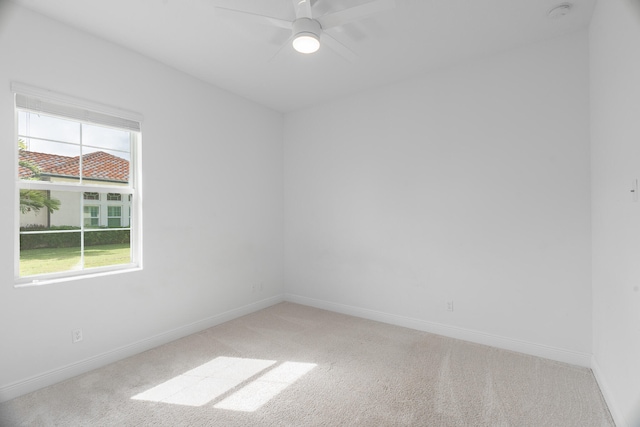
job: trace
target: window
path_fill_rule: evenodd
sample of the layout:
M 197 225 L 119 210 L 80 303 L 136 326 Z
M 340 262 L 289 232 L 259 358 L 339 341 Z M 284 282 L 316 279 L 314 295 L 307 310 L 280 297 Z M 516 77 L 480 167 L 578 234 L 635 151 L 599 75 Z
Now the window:
M 98 274 L 141 268 L 141 211 L 135 202 L 140 191 L 140 115 L 13 83 L 12 88 L 15 95 L 17 160 L 16 169 L 16 239 L 15 276 L 17 285 L 39 284 Z M 123 207 L 128 210 L 130 216 L 122 218 Z M 106 205 L 117 201 L 119 205 Z
M 121 227 L 121 206 L 108 206 L 108 227 Z
M 84 206 L 84 227 L 99 227 L 99 213 L 100 211 L 99 206 Z

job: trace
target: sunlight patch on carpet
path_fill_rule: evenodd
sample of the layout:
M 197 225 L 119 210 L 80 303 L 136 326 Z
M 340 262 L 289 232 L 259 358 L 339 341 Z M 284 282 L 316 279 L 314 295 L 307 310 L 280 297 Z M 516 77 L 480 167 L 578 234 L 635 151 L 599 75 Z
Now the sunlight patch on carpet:
M 268 371 L 277 361 L 269 360 L 228 357 L 221 356 L 134 396 L 130 399 L 136 400 L 167 403 L 197 407 L 202 406 L 222 396 L 244 382 L 266 370 L 267 372 L 216 404 L 214 408 L 249 412 L 255 411 L 311 370 L 317 365 L 309 363 L 285 362 Z
M 252 412 L 258 409 L 270 400 L 307 373 L 317 365 L 309 363 L 286 362 L 271 370 L 214 406 L 215 408 L 248 412 Z
M 219 357 L 215 359 L 148 390 L 132 397 L 133 400 L 140 400 L 169 403 L 191 406 L 201 406 L 220 396 L 253 376 L 276 363 L 276 361 L 255 359 L 246 359 L 230 357 Z

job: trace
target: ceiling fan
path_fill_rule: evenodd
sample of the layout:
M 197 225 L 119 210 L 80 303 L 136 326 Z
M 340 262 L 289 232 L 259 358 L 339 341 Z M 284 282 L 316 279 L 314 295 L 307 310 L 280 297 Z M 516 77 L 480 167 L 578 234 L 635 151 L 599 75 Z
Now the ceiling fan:
M 291 39 L 294 50 L 304 54 L 310 54 L 316 52 L 320 47 L 321 43 L 349 61 L 354 61 L 357 55 L 336 39 L 329 35 L 325 30 L 346 24 L 395 7 L 395 0 L 375 0 L 356 6 L 316 17 L 312 13 L 311 0 L 292 0 L 295 13 L 295 20 L 289 21 L 277 18 L 229 8 L 216 7 L 216 13 L 231 15 L 235 18 L 250 23 L 266 24 L 291 31 L 291 36 L 287 42 Z

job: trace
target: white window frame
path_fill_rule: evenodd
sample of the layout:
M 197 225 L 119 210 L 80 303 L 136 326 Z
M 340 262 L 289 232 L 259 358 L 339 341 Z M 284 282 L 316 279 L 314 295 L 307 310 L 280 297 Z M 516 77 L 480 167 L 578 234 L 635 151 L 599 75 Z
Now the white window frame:
M 79 193 L 81 202 L 81 238 L 83 247 L 84 231 L 84 192 L 110 193 L 115 191 L 113 185 L 83 184 L 81 176 L 78 183 L 54 183 L 50 182 L 21 180 L 18 173 L 18 145 L 14 143 L 15 154 L 14 159 L 15 198 L 14 203 L 15 220 L 14 257 L 14 287 L 34 286 L 113 274 L 137 271 L 143 269 L 142 256 L 142 178 L 141 161 L 142 149 L 141 138 L 142 118 L 140 114 L 19 83 L 11 82 L 11 89 L 15 97 L 21 95 L 33 100 L 34 107 L 20 108 L 14 102 L 14 141 L 18 141 L 18 111 L 39 111 L 37 107 L 40 103 L 59 108 L 60 114 L 52 113 L 50 109 L 41 113 L 47 115 L 76 121 L 82 123 L 95 124 L 131 131 L 131 151 L 129 181 L 128 185 L 116 187 L 118 193 L 131 195 L 134 202 L 130 203 L 131 215 L 129 226 L 131 241 L 131 263 L 125 264 L 20 277 L 20 222 L 19 197 L 20 189 L 67 191 Z M 86 232 L 102 232 L 98 230 Z

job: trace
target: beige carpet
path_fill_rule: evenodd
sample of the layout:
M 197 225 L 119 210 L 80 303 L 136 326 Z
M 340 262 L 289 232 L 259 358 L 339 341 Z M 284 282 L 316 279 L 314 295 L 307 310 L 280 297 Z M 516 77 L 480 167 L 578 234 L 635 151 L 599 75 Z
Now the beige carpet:
M 289 303 L 281 304 L 204 331 L 0 405 L 0 425 L 5 426 L 433 426 L 614 426 L 590 370 L 547 360 Z

